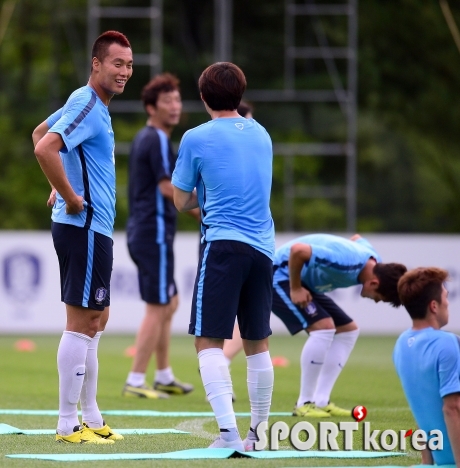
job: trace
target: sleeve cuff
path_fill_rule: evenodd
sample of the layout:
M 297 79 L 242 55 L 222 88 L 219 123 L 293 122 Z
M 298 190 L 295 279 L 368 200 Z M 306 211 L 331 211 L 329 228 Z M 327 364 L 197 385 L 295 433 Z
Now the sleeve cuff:
M 182 190 L 186 192 L 191 192 L 194 190 L 195 186 L 192 186 L 188 184 L 186 184 L 180 181 L 175 177 L 173 176 L 172 180 L 171 181 L 172 185 L 173 185 Z

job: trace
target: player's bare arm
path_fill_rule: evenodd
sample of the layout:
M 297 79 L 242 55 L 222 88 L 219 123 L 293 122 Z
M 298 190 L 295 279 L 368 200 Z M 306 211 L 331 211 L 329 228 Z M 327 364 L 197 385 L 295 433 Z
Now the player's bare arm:
M 64 146 L 63 140 L 59 134 L 55 133 L 48 133 L 38 141 L 35 147 L 35 154 L 42 170 L 52 186 L 57 190 L 66 202 L 66 214 L 77 214 L 84 210 L 83 201 L 83 197 L 77 195 L 74 191 L 68 180 L 63 167 L 59 152 Z
M 201 222 L 201 212 L 199 208 L 194 208 L 190 210 L 189 209 L 188 214 L 191 216 L 199 222 Z
M 434 465 L 434 462 L 431 450 L 428 447 L 421 451 L 421 460 L 423 465 Z
M 305 263 L 310 260 L 312 254 L 312 250 L 310 245 L 298 243 L 293 245 L 290 250 L 289 265 L 290 295 L 293 303 L 303 308 L 307 306 L 312 300 L 312 296 L 308 290 L 302 287 L 301 280 L 301 271 Z
M 49 127 L 46 121 L 43 121 L 42 123 L 37 126 L 34 130 L 32 134 L 32 138 L 34 146 L 35 147 L 40 140 L 45 136 L 49 129 Z
M 173 186 L 174 196 L 174 203 L 176 207 L 179 212 L 183 212 L 191 210 L 198 207 L 198 199 L 196 191 L 188 192 L 182 190 L 175 186 Z
M 174 202 L 174 187 L 171 183 L 169 179 L 164 179 L 159 182 L 158 186 L 160 191 L 164 197 Z M 199 208 L 193 208 L 188 210 L 188 214 L 199 222 L 201 221 L 201 216 Z
M 32 138 L 34 146 L 35 147 L 40 140 L 48 133 L 49 127 L 46 121 L 41 122 L 34 130 L 32 134 Z M 51 188 L 52 188 L 51 192 L 47 201 L 47 206 L 52 207 L 56 200 L 56 189 L 52 185 L 50 181 Z
M 162 195 L 166 198 L 173 202 L 174 202 L 174 197 L 173 186 L 171 183 L 170 179 L 164 178 L 158 183 L 158 187 Z
M 362 238 L 362 236 L 358 234 L 355 234 L 351 237 L 350 238 L 351 241 L 355 241 L 361 238 Z
M 443 412 L 448 434 L 452 449 L 455 461 L 457 467 L 460 467 L 460 393 L 454 393 L 445 396 L 443 399 Z

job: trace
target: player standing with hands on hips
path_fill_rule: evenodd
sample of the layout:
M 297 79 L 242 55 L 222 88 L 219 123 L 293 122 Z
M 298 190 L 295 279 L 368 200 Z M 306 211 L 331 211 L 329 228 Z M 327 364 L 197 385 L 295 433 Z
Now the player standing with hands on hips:
M 259 423 L 268 420 L 273 388 L 273 368 L 268 349 L 268 337 L 271 333 L 269 322 L 271 309 L 274 243 L 274 226 L 269 206 L 272 177 L 272 141 L 265 129 L 252 119 L 245 119 L 238 114 L 237 109 L 246 88 L 246 77 L 237 66 L 228 62 L 219 62 L 208 67 L 199 78 L 199 90 L 206 109 L 212 120 L 186 132 L 182 139 L 172 181 L 174 188 L 174 203 L 180 212 L 200 207 L 202 218 L 202 240 L 193 297 L 189 333 L 195 335 L 195 345 L 198 355 L 201 376 L 207 396 L 215 414 L 221 435 L 209 447 L 252 450 L 257 439 L 254 431 Z M 248 374 L 248 388 L 251 411 L 250 429 L 244 442 L 240 439 L 232 403 L 232 382 L 222 348 L 224 340 L 232 337 L 235 317 L 237 317 L 247 358 Z
M 110 282 L 113 260 L 113 245 L 112 236 L 115 213 L 115 177 L 114 138 L 108 106 L 113 96 L 122 93 L 133 71 L 133 56 L 130 43 L 124 35 L 116 31 L 107 31 L 97 38 L 93 46 L 91 74 L 87 85 L 73 92 L 64 106 L 37 127 L 33 134 L 35 154 L 42 169 L 53 188 L 48 204 L 54 204 L 52 214 L 52 236 L 60 267 L 61 299 L 66 305 L 67 323 L 58 348 L 57 359 L 59 378 L 59 415 L 56 438 L 57 442 L 108 444 L 124 437 L 113 432 L 103 420 L 96 401 L 98 370 L 97 350 L 99 341 L 108 319 L 110 300 Z M 80 400 L 83 426 L 79 423 L 77 406 Z

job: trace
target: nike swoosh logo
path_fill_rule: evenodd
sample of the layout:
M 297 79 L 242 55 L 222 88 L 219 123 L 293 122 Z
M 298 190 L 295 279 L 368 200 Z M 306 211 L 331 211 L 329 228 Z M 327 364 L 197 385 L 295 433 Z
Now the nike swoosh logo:
M 78 373 L 78 371 L 76 375 L 79 376 L 85 375 L 85 373 Z
M 316 362 L 312 360 L 311 363 L 311 364 L 322 365 L 324 364 L 320 362 Z

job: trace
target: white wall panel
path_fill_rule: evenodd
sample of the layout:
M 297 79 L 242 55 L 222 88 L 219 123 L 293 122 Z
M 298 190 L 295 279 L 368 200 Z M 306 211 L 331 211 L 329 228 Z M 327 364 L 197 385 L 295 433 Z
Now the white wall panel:
M 50 232 L 30 232 L 2 231 L 0 235 L 0 333 L 46 333 L 61 332 L 65 324 L 65 307 L 60 301 L 59 272 Z M 405 263 L 409 268 L 419 266 L 436 266 L 448 269 L 452 280 L 448 283 L 451 318 L 447 329 L 460 333 L 460 235 L 368 235 L 367 237 L 385 261 L 394 261 Z M 114 266 L 111 288 L 111 316 L 106 331 L 116 333 L 135 333 L 143 315 L 144 306 L 139 297 L 136 268 L 128 256 L 125 233 L 116 233 L 114 237 Z M 331 295 L 358 324 L 364 334 L 390 334 L 399 333 L 411 324 L 404 308 L 394 309 L 387 304 L 377 303 L 359 297 L 360 287 L 334 291 Z M 180 305 L 173 322 L 173 333 L 186 333 L 188 328 L 190 304 L 198 256 L 198 235 L 191 233 L 182 233 L 177 236 L 175 247 L 176 261 L 176 279 L 180 295 Z M 283 325 L 275 316 L 272 321 L 273 333 L 286 333 Z M 296 234 L 279 234 L 276 240 L 278 246 L 296 236 Z

